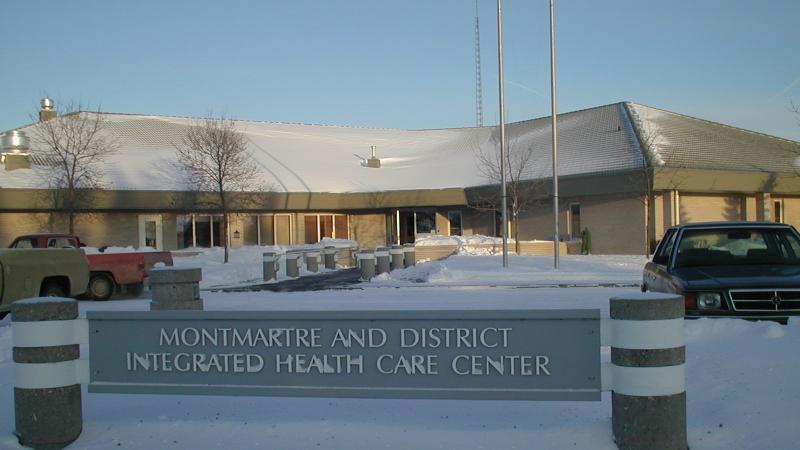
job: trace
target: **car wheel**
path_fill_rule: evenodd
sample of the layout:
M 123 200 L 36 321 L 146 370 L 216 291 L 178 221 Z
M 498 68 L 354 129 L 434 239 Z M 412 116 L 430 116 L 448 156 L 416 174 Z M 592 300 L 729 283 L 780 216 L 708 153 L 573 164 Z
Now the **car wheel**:
M 101 273 L 97 274 L 93 274 L 90 279 L 88 289 L 89 297 L 93 300 L 97 300 L 102 301 L 107 300 L 114 294 L 115 288 L 115 284 L 112 278 L 106 274 Z
M 45 297 L 67 297 L 66 293 L 63 287 L 59 283 L 50 281 L 44 284 L 41 289 L 40 296 Z
M 8 313 L 7 311 L 0 311 L 0 320 L 4 319 Z

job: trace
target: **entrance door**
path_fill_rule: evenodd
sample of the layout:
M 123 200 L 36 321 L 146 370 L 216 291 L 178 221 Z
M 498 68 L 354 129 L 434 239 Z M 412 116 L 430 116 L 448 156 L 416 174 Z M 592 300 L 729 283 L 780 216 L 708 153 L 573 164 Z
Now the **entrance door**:
M 413 243 L 415 242 L 415 236 L 414 232 L 415 230 L 414 223 L 414 211 L 399 211 L 399 230 L 400 244 Z
M 159 250 L 163 250 L 163 232 L 162 217 L 159 215 L 139 215 L 139 247 L 151 247 Z
M 448 211 L 449 233 L 450 236 L 462 236 L 462 218 L 461 211 Z

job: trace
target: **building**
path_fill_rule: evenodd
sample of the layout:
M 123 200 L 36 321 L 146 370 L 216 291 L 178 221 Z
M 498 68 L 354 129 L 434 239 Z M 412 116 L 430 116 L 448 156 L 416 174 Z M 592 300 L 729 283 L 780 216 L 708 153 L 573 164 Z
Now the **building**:
M 481 168 L 479 155 L 495 155 L 500 144 L 496 127 L 418 130 L 376 129 L 250 121 L 236 121 L 260 170 L 261 185 L 256 192 L 230 193 L 234 211 L 230 226 L 231 245 L 315 243 L 324 237 L 349 238 L 367 246 L 396 242 L 405 243 L 428 235 L 499 235 L 500 219 L 495 207 L 499 187 Z M 593 253 L 644 253 L 671 224 L 712 220 L 775 220 L 800 226 L 800 143 L 632 103 L 624 102 L 561 114 L 558 118 L 561 240 L 576 239 L 585 228 L 592 233 Z M 81 192 L 83 203 L 76 217 L 76 231 L 88 245 L 146 245 L 162 249 L 220 245 L 223 237 L 213 195 L 193 191 L 179 170 L 174 146 L 196 120 L 190 118 L 104 113 L 106 124 L 103 133 L 118 144 L 118 150 L 104 162 L 104 188 Z M 36 231 L 65 231 L 66 219 L 47 182 L 54 169 L 36 139 L 39 122 L 5 132 L 2 141 L 4 170 L 0 170 L 0 243 L 8 244 L 16 235 Z M 507 125 L 512 166 L 516 152 L 524 152 L 530 160 L 520 172 L 519 191 L 526 202 L 517 222 L 520 239 L 552 239 L 550 118 L 541 118 Z M 55 117 L 51 104 L 43 104 L 42 121 Z

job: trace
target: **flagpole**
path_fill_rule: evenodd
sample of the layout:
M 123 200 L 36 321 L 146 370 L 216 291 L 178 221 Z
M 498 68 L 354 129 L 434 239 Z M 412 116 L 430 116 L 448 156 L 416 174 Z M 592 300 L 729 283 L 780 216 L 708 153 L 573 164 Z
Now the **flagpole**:
M 500 148 L 501 156 L 500 161 L 501 183 L 502 233 L 502 248 L 503 246 L 502 264 L 503 268 L 508 268 L 508 231 L 506 173 L 506 163 L 507 153 L 505 131 L 504 80 L 503 46 L 502 31 L 502 0 L 497 0 L 498 40 L 499 87 L 499 116 Z
M 551 119 L 552 133 L 553 195 L 554 238 L 554 269 L 560 269 L 559 252 L 559 201 L 558 178 L 558 161 L 557 138 L 557 118 L 556 85 L 555 35 L 554 4 L 554 0 L 550 0 L 550 52 L 551 74 Z

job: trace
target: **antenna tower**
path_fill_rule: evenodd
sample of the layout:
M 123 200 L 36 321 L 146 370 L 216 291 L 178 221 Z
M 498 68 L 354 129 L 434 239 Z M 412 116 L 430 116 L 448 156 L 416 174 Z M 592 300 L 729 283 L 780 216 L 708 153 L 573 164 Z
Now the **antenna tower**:
M 479 128 L 483 126 L 483 110 L 482 87 L 481 72 L 480 49 L 480 37 L 478 4 L 478 0 L 476 0 L 475 3 L 475 59 L 476 81 L 476 124 Z

